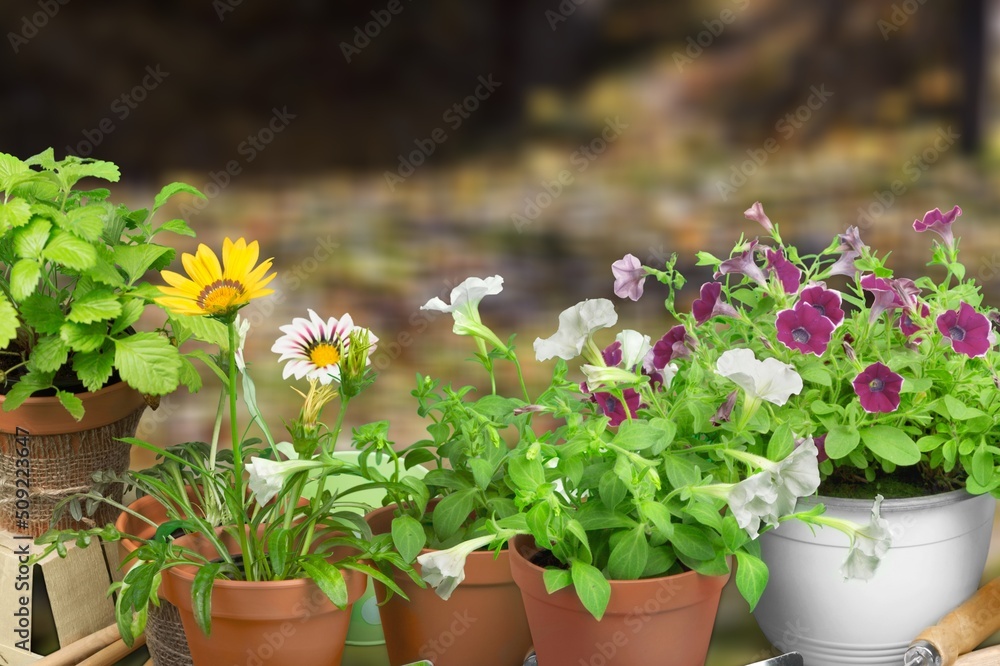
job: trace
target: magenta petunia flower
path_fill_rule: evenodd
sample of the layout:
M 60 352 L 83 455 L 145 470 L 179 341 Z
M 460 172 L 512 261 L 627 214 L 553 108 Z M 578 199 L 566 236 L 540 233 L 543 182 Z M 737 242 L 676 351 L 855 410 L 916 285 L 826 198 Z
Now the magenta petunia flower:
M 921 294 L 921 289 L 915 285 L 913 280 L 906 278 L 897 278 L 890 280 L 890 286 L 896 294 L 897 300 L 902 308 L 907 311 L 915 311 L 917 304 L 917 297 Z
M 710 282 L 702 285 L 700 292 L 700 298 L 694 301 L 692 305 L 692 313 L 697 323 L 702 324 L 712 318 L 719 316 L 737 317 L 738 313 L 733 307 L 721 299 L 722 284 L 717 282 Z
M 889 279 L 877 277 L 873 274 L 868 274 L 861 278 L 861 287 L 872 294 L 874 299 L 870 309 L 869 321 L 873 323 L 884 311 L 896 309 L 902 306 L 902 302 Z
M 713 426 L 718 427 L 724 422 L 729 422 L 737 399 L 739 391 L 734 389 L 727 397 L 725 401 L 717 410 L 710 420 Z
M 830 458 L 829 457 L 825 450 L 825 441 L 829 433 L 825 433 L 821 435 L 814 437 L 813 440 L 817 450 L 817 462 L 821 463 Z M 796 447 L 808 440 L 803 439 L 801 440 L 796 440 Z
M 838 234 L 840 245 L 837 250 L 844 253 L 849 251 L 855 253 L 859 257 L 867 246 L 861 241 L 859 231 L 857 226 L 851 226 L 842 234 Z
M 829 276 L 838 275 L 842 275 L 853 278 L 858 271 L 855 261 L 861 254 L 849 249 L 844 251 L 834 264 L 831 265 L 826 274 Z
M 835 327 L 831 320 L 819 313 L 819 311 L 806 302 L 800 301 L 793 308 L 779 312 L 776 319 L 777 339 L 788 348 L 797 350 L 803 353 L 811 353 L 821 357 L 825 352 L 830 342 L 831 335 Z
M 932 231 L 941 236 L 944 246 L 953 247 L 954 243 L 954 236 L 951 228 L 956 218 L 962 214 L 961 208 L 956 205 L 952 210 L 947 213 L 942 213 L 940 209 L 936 208 L 926 213 L 921 220 L 915 220 L 913 224 L 913 229 L 918 232 Z
M 779 248 L 777 251 L 769 249 L 766 251 L 767 263 L 767 269 L 776 274 L 786 294 L 793 294 L 798 291 L 801 281 L 801 270 L 785 258 L 783 250 Z
M 624 403 L 612 394 L 605 392 L 598 392 L 593 394 L 593 398 L 604 414 L 610 418 L 609 426 L 617 426 L 627 420 L 626 407 L 631 417 L 635 418 L 640 407 L 640 396 L 633 388 L 623 390 Z
M 800 295 L 800 301 L 807 303 L 832 322 L 836 328 L 844 321 L 845 314 L 842 308 L 842 297 L 839 291 L 827 289 L 821 284 L 804 289 Z
M 938 316 L 936 320 L 937 326 L 942 335 L 950 339 L 954 351 L 973 357 L 984 356 L 995 343 L 995 337 L 992 332 L 990 321 L 986 316 L 978 312 L 968 303 L 962 302 L 958 311 L 949 310 Z
M 774 227 L 772 223 L 764 212 L 761 202 L 755 202 L 751 207 L 744 212 L 745 218 L 759 223 L 769 235 L 774 233 Z
M 623 357 L 622 350 L 622 344 L 620 341 L 616 341 L 602 351 L 602 356 L 605 363 L 608 367 L 617 367 L 621 362 Z
M 689 338 L 683 325 L 677 325 L 672 328 L 658 341 L 652 346 L 652 367 L 658 370 L 664 368 L 672 359 L 690 357 L 691 349 L 685 344 Z
M 914 323 L 910 312 L 906 311 L 900 314 L 899 327 L 905 336 L 910 337 L 921 330 L 919 326 Z M 931 314 L 927 304 L 920 304 L 920 317 L 926 318 Z M 916 338 L 915 342 L 920 342 L 921 338 Z
M 619 297 L 637 301 L 642 296 L 644 284 L 647 274 L 639 259 L 631 254 L 626 254 L 623 258 L 612 263 L 612 271 L 615 278 L 614 287 L 614 293 Z
M 755 249 L 758 243 L 756 239 L 747 243 L 747 248 L 741 253 L 722 262 L 719 267 L 719 271 L 715 273 L 714 278 L 718 279 L 723 275 L 734 273 L 746 275 L 762 286 L 766 286 L 766 276 L 754 260 Z
M 859 397 L 862 406 L 865 411 L 871 413 L 890 413 L 898 409 L 900 402 L 900 392 L 904 378 L 880 362 L 876 362 L 863 370 L 852 382 L 855 392 Z

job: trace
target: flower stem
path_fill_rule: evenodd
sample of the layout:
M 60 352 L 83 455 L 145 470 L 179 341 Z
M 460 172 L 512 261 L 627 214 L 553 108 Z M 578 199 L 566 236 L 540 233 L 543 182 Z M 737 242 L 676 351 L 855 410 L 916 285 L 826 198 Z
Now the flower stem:
M 229 340 L 229 347 L 227 351 L 229 384 L 228 388 L 231 436 L 231 443 L 233 452 L 235 495 L 240 510 L 234 512 L 238 536 L 243 556 L 247 581 L 253 581 L 255 577 L 253 562 L 253 554 L 249 547 L 246 530 L 246 514 L 245 507 L 246 499 L 244 489 L 244 468 L 242 450 L 238 429 L 237 391 L 236 386 L 237 369 L 236 365 L 237 333 L 233 317 L 226 321 Z
M 324 450 L 325 454 L 332 455 L 341 431 L 350 398 L 345 393 L 340 393 L 341 403 L 334 428 L 330 433 L 329 441 L 333 443 L 329 451 Z M 327 475 L 326 472 L 319 477 L 316 490 L 313 497 L 311 515 L 318 516 L 318 511 L 321 504 Z M 304 556 L 308 554 L 314 539 L 316 520 L 309 523 L 300 554 Z M 301 488 L 298 494 L 292 499 L 297 503 L 301 493 Z
M 222 420 L 226 397 L 226 391 L 221 391 L 219 397 L 216 416 L 214 424 L 210 450 L 209 465 L 209 470 L 214 470 L 216 466 L 216 462 L 218 446 L 221 429 Z

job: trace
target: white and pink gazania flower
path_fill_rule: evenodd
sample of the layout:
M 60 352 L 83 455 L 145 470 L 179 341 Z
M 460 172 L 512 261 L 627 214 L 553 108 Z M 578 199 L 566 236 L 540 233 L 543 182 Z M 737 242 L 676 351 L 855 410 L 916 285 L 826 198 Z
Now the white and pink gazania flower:
M 283 379 L 293 376 L 297 379 L 305 378 L 318 381 L 325 386 L 341 379 L 340 362 L 346 356 L 353 339 L 366 335 L 368 340 L 368 357 L 373 353 L 378 339 L 370 330 L 355 326 L 350 315 L 345 313 L 341 318 L 330 317 L 326 322 L 310 309 L 309 319 L 295 318 L 292 324 L 279 327 L 284 334 L 275 342 L 270 351 L 280 354 L 279 362 L 288 361 L 283 370 Z

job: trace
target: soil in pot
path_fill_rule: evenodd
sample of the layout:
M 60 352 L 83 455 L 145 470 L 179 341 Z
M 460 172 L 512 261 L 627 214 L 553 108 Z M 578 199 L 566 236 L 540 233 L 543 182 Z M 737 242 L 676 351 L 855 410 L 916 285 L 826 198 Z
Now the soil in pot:
M 870 481 L 865 477 L 863 470 L 841 467 L 836 469 L 833 474 L 821 483 L 819 494 L 825 497 L 872 500 L 879 494 L 888 499 L 898 499 L 922 497 L 949 492 L 964 488 L 964 473 L 953 472 L 947 475 L 939 470 L 931 470 L 922 464 L 917 466 L 897 468 L 893 473 L 889 474 L 877 468 L 874 479 Z
M 509 553 L 505 550 L 495 559 L 493 552 L 473 552 L 466 561 L 465 578 L 447 601 L 441 599 L 432 588 L 419 588 L 404 574 L 397 574 L 394 578 L 410 599 L 395 596 L 379 608 L 390 663 L 395 666 L 428 659 L 436 666 L 464 666 L 487 663 L 491 666 L 521 666 L 532 641 L 520 594 L 512 578 L 509 562 Z M 379 509 L 367 515 L 366 519 L 375 534 L 390 532 L 395 507 L 391 506 Z M 375 582 L 376 597 L 381 604 L 386 598 L 386 588 Z
M 633 666 L 704 666 L 722 590 L 730 575 L 711 577 L 692 572 L 657 578 L 631 581 L 610 581 L 613 595 L 604 616 L 599 622 L 584 608 L 572 588 L 565 588 L 549 595 L 543 581 L 544 569 L 531 561 L 539 550 L 529 536 L 519 536 L 514 539 L 511 555 L 512 574 L 521 591 L 540 666 L 577 666 L 581 664 L 612 663 Z

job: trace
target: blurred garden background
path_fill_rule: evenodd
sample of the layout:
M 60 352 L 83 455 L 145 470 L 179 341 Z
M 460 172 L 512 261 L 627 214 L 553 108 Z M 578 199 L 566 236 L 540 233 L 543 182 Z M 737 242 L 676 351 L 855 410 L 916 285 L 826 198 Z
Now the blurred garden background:
M 380 336 L 377 385 L 353 405 L 351 425 L 387 418 L 400 446 L 420 438 L 424 427 L 409 396 L 417 372 L 482 387 L 485 376 L 466 360 L 475 347 L 451 334 L 451 319 L 419 311 L 422 304 L 471 276 L 503 275 L 505 292 L 484 302 L 481 315 L 503 338 L 515 332 L 531 388 L 540 391 L 551 368 L 532 361 L 531 341 L 554 332 L 559 311 L 585 298 L 613 298 L 611 263 L 629 252 L 650 263 L 675 254 L 691 281 L 680 297 L 690 302 L 699 283 L 694 254 L 700 249 L 725 256 L 741 235 L 759 232 L 742 212 L 758 199 L 787 240 L 816 251 L 849 225 L 858 225 L 866 243 L 892 255 L 899 275 L 919 271 L 930 256 L 931 238 L 914 235 L 911 222 L 933 207 L 961 206 L 962 257 L 994 305 L 1000 303 L 1000 54 L 1000 10 L 993 1 L 857 0 L 728 0 L 665 2 L 654 0 L 375 0 L 371 2 L 182 0 L 170 3 L 7 0 L 0 7 L 4 84 L 0 89 L 0 151 L 25 157 L 45 149 L 114 161 L 124 174 L 112 195 L 136 207 L 147 204 L 164 183 L 183 179 L 205 192 L 207 200 L 177 197 L 163 214 L 186 218 L 199 236 L 180 243 L 189 252 L 200 241 L 218 249 L 224 236 L 256 238 L 278 272 L 274 296 L 251 305 L 247 358 L 276 430 L 299 406 L 269 349 L 283 324 L 313 308 L 324 317 L 348 314 Z M 169 395 L 140 425 L 140 435 L 159 444 L 210 438 L 216 400 L 210 376 L 201 395 Z M 771 650 L 734 590 L 726 592 L 709 664 L 733 666 L 769 656 Z M 658 338 L 669 327 L 655 285 L 639 303 L 618 301 L 621 322 Z M 993 557 L 987 575 L 1000 574 L 1000 559 Z

